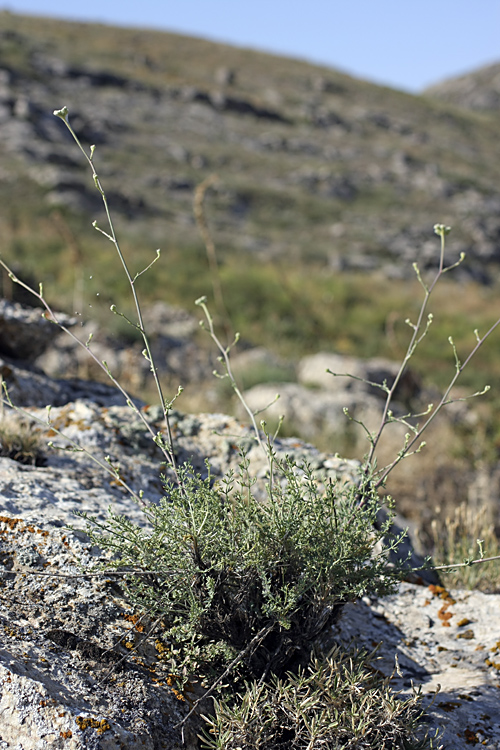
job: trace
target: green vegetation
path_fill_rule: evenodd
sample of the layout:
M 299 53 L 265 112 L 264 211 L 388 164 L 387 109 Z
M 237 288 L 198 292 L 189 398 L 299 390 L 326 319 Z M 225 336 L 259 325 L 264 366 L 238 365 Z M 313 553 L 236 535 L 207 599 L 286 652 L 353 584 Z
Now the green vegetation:
M 307 670 L 299 670 L 298 674 L 289 673 L 285 680 L 274 677 L 267 684 L 252 683 L 237 701 L 215 701 L 215 717 L 208 719 L 209 730 L 204 732 L 204 746 L 213 750 L 236 750 L 251 748 L 262 750 L 298 750 L 302 748 L 350 748 L 358 750 L 424 750 L 434 746 L 431 738 L 422 731 L 421 722 L 422 714 L 417 694 L 406 700 L 398 699 L 370 661 L 371 655 L 362 652 L 343 653 L 337 648 L 325 659 L 313 659 Z
M 375 532 L 375 522 L 380 506 L 377 494 L 367 483 L 359 487 L 329 482 L 324 487 L 308 467 L 273 460 L 273 481 L 269 483 L 266 498 L 252 490 L 254 483 L 243 457 L 239 477 L 227 477 L 220 485 L 194 475 L 189 466 L 178 468 L 179 483 L 166 483 L 166 498 L 144 510 L 151 532 L 111 513 L 106 525 L 90 519 L 89 532 L 94 543 L 113 554 L 113 566 L 120 570 L 143 571 L 154 570 L 154 576 L 126 574 L 125 583 L 127 595 L 136 606 L 163 622 L 162 640 L 168 646 L 174 674 L 196 674 L 208 683 L 221 675 L 234 660 L 238 660 L 227 679 L 233 688 L 239 679 L 260 679 L 272 674 L 279 676 L 308 662 L 313 643 L 337 620 L 344 603 L 367 593 L 383 594 L 391 591 L 399 574 L 387 566 L 389 550 L 397 548 L 397 538 L 375 554 L 376 543 L 388 536 L 387 524 Z

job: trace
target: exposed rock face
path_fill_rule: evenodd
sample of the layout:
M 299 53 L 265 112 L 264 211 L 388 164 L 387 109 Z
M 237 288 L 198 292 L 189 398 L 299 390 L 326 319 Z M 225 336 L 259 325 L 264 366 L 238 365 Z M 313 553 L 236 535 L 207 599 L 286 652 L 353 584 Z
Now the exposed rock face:
M 305 438 L 311 440 L 324 435 L 345 435 L 349 430 L 356 441 L 363 441 L 366 448 L 366 431 L 356 422 L 363 422 L 371 432 L 380 426 L 382 409 L 387 393 L 383 388 L 384 384 L 390 388 L 401 366 L 397 363 L 377 358 L 366 360 L 325 352 L 302 358 L 297 366 L 297 383 L 258 384 L 245 392 L 245 397 L 253 410 L 261 409 L 269 404 L 266 415 L 276 420 L 283 414 L 287 430 L 298 429 Z M 406 413 L 408 405 L 420 394 L 420 384 L 415 375 L 408 371 L 402 377 L 396 392 L 393 407 L 395 413 Z M 390 429 L 398 434 L 402 446 L 406 428 L 393 424 Z
M 198 346 L 193 335 L 199 328 L 197 319 L 185 310 L 158 301 L 144 311 L 144 324 L 148 334 L 155 362 L 161 377 L 170 379 L 184 385 L 203 380 L 214 368 L 216 361 L 209 351 Z M 105 361 L 113 374 L 125 387 L 135 393 L 142 393 L 150 375 L 150 365 L 143 355 L 144 344 L 142 339 L 133 342 L 116 336 L 112 337 L 93 321 L 88 321 L 75 329 L 76 335 L 81 342 L 86 342 L 92 335 L 91 348 L 99 361 Z M 81 377 L 93 380 L 108 380 L 108 376 L 77 341 L 71 339 L 64 333 L 53 329 L 51 345 L 38 358 L 36 364 L 52 377 L 57 378 Z
M 0 298 L 0 354 L 11 356 L 22 360 L 33 361 L 44 352 L 52 342 L 55 334 L 59 332 L 52 322 L 42 316 L 43 308 L 27 308 L 17 303 L 13 303 Z M 61 323 L 67 326 L 77 322 L 68 316 L 60 313 L 59 318 Z
M 392 685 L 405 693 L 410 692 L 412 686 L 421 686 L 426 706 L 433 701 L 429 710 L 431 727 L 442 727 L 441 746 L 447 750 L 468 750 L 472 745 L 497 750 L 500 746 L 500 719 L 498 708 L 500 697 L 500 664 L 497 656 L 500 650 L 499 596 L 467 591 L 446 591 L 440 587 L 424 587 L 403 583 L 398 593 L 382 600 L 363 600 L 346 606 L 340 621 L 333 629 L 334 638 L 346 644 L 353 642 L 370 650 L 380 642 L 377 666 L 385 675 L 393 674 Z
M 2 559 L 1 587 L 0 714 L 0 738 L 4 747 L 37 750 L 64 748 L 76 750 L 164 748 L 180 750 L 182 746 L 180 732 L 173 727 L 188 712 L 187 703 L 178 699 L 168 684 L 168 665 L 162 662 L 153 642 L 144 642 L 151 623 L 140 619 L 121 596 L 119 588 L 108 576 L 84 577 L 81 572 L 90 573 L 96 560 L 95 553 L 78 534 L 51 527 L 39 514 L 41 527 L 10 516 L 0 517 L 0 540 Z M 197 748 L 195 721 L 185 731 L 188 748 Z

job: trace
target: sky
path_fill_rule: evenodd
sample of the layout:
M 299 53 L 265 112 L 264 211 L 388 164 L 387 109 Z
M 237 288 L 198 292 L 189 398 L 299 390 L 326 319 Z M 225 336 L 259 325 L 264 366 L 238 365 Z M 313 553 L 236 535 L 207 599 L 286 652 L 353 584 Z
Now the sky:
M 166 30 L 295 57 L 327 65 L 368 80 L 416 93 L 429 85 L 500 60 L 500 0 L 368 0 L 217 0 L 143 0 L 134 3 L 123 0 L 82 0 L 80 4 L 63 0 L 0 0 L 0 8 L 12 12 Z

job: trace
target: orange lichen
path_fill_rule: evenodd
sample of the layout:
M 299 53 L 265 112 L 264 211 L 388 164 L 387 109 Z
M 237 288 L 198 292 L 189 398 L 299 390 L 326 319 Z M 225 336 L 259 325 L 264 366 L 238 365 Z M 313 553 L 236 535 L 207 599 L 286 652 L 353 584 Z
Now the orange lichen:
M 453 613 L 447 611 L 448 607 L 450 606 L 450 602 L 446 602 L 440 609 L 437 614 L 438 618 L 442 621 L 442 625 L 445 627 L 450 627 L 449 620 L 453 617 Z
M 500 662 L 496 662 L 488 658 L 484 660 L 486 665 L 494 668 L 499 671 L 500 671 Z
M 112 728 L 106 719 L 102 719 L 98 720 L 91 717 L 76 716 L 75 721 L 80 730 L 83 731 L 90 727 L 96 729 L 97 734 L 102 734 Z
M 434 596 L 439 598 L 445 601 L 449 604 L 455 604 L 456 600 L 453 599 L 448 591 L 444 587 L 431 584 L 428 588 Z
M 464 737 L 466 741 L 467 744 L 479 744 L 480 742 L 479 738 L 478 738 L 476 733 L 466 728 L 464 731 Z
M 72 737 L 72 733 L 71 730 L 66 730 L 68 731 L 62 731 L 60 732 L 60 736 L 64 739 L 68 739 Z
M 471 620 L 467 618 L 462 618 L 457 624 L 458 627 L 466 626 L 472 622 Z
M 0 521 L 1 523 L 5 523 L 11 530 L 15 530 L 14 529 L 18 523 L 23 523 L 23 520 L 18 518 L 11 518 L 3 516 L 0 516 Z
M 141 618 L 141 615 L 137 614 L 131 615 L 127 614 L 123 614 L 123 618 L 134 625 L 136 630 L 139 632 L 143 632 L 144 630 L 144 625 L 139 622 Z
M 155 642 L 155 648 L 158 653 L 162 656 L 167 654 L 171 651 L 170 650 L 163 642 L 158 639 Z
M 468 629 L 464 631 L 458 634 L 457 633 L 457 638 L 460 639 L 464 639 L 469 640 L 474 638 L 475 637 L 474 633 L 472 629 Z

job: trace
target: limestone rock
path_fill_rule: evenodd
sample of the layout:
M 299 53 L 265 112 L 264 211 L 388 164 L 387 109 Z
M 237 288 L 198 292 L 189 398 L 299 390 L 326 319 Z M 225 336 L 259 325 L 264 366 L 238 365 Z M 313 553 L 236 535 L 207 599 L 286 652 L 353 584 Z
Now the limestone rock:
M 0 626 L 2 645 L 0 652 L 0 739 L 3 747 L 42 750 L 69 748 L 73 750 L 165 749 L 181 750 L 181 732 L 173 727 L 188 711 L 186 700 L 179 700 L 168 683 L 168 667 L 145 637 L 149 629 L 123 598 L 117 585 L 109 576 L 88 576 L 96 562 L 95 552 L 79 533 L 31 524 L 11 516 L 1 516 L 0 521 L 0 543 L 2 558 L 0 586 Z M 186 748 L 197 748 L 195 719 L 185 730 Z
M 54 324 L 42 316 L 43 308 L 29 308 L 0 298 L 0 354 L 6 355 L 22 360 L 33 361 L 42 354 L 52 341 L 56 330 Z M 66 325 L 70 325 L 76 321 L 63 314 L 58 316 L 59 321 Z
M 334 640 L 371 650 L 379 643 L 377 669 L 391 678 L 394 689 L 409 693 L 413 685 L 422 689 L 430 717 L 429 726 L 442 729 L 441 746 L 447 750 L 466 750 L 475 744 L 493 750 L 500 748 L 500 661 L 497 657 L 500 651 L 500 596 L 473 591 L 448 591 L 436 586 L 425 587 L 402 583 L 397 593 L 382 600 L 365 600 L 346 605 L 341 620 L 333 629 Z

